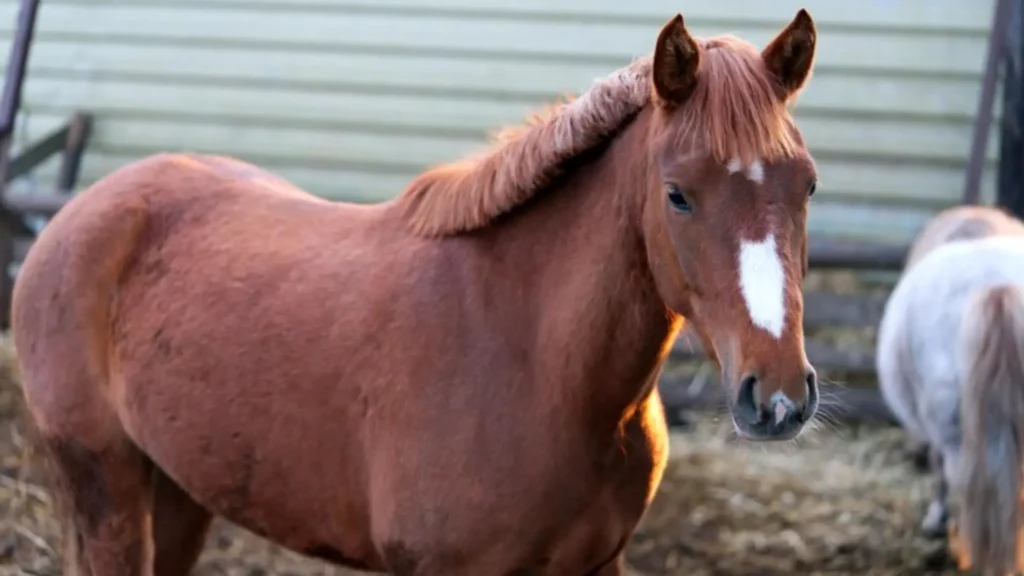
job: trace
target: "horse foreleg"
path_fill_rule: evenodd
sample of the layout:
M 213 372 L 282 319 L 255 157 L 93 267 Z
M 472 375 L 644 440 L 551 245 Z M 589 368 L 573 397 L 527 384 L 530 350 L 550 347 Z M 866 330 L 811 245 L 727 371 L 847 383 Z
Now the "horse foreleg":
M 52 437 L 43 440 L 49 457 L 63 515 L 65 540 L 64 571 L 65 576 L 152 576 L 152 545 L 149 529 L 149 507 L 150 501 L 149 464 L 143 455 L 127 441 L 114 442 L 101 449 L 89 448 L 73 439 Z
M 941 537 L 946 534 L 949 517 L 948 502 L 948 483 L 943 470 L 943 456 L 937 448 L 931 448 L 929 452 L 929 466 L 933 484 L 933 495 L 921 524 L 921 528 L 926 535 L 932 537 Z

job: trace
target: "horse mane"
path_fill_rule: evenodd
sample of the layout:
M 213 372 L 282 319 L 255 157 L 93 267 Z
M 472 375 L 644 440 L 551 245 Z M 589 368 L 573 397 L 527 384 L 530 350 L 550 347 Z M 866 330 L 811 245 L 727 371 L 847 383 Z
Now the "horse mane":
M 537 194 L 557 177 L 566 163 L 607 142 L 652 99 L 652 57 L 648 55 L 598 81 L 579 98 L 556 103 L 528 117 L 522 126 L 505 127 L 496 133 L 491 147 L 477 154 L 427 170 L 414 178 L 396 200 L 413 232 L 425 236 L 444 236 L 482 228 Z M 707 143 L 714 158 L 724 163 L 736 157 L 748 163 L 759 157 L 766 160 L 792 155 L 797 150 L 792 121 L 784 99 L 779 97 L 778 85 L 769 74 L 759 52 L 749 43 L 731 35 L 697 39 L 702 51 L 698 81 L 693 94 L 679 111 L 679 140 L 700 137 Z
M 524 125 L 505 127 L 494 134 L 492 147 L 476 155 L 430 169 L 415 177 L 398 199 L 413 231 L 424 236 L 442 236 L 480 228 L 529 199 L 556 177 L 565 163 L 601 144 L 650 101 L 650 72 L 652 60 L 648 55 L 606 77 L 597 79 L 589 90 L 576 99 L 568 98 L 529 115 Z

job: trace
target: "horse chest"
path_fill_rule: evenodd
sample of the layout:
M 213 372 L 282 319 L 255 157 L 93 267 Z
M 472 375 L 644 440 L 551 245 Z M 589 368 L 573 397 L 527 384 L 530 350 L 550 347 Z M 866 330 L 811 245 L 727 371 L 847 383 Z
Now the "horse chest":
M 447 467 L 437 468 L 427 476 L 425 463 L 414 457 L 409 466 L 408 482 L 380 491 L 373 516 L 390 518 L 377 543 L 378 548 L 402 550 L 404 558 L 415 557 L 419 564 L 433 557 L 477 551 L 492 562 L 478 573 L 512 573 L 516 570 L 530 570 L 531 574 L 575 574 L 600 565 L 620 552 L 646 508 L 661 477 L 667 456 L 667 432 L 656 402 L 628 422 L 614 440 L 598 442 L 548 432 L 547 443 L 525 444 L 490 454 L 488 467 L 453 475 Z M 403 465 L 386 469 L 391 479 L 402 474 Z M 428 481 L 436 476 L 437 484 Z

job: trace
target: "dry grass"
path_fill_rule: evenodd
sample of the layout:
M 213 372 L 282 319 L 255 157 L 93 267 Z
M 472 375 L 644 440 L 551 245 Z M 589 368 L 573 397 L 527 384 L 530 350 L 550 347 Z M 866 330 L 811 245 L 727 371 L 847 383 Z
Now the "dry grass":
M 927 496 L 927 480 L 912 472 L 900 455 L 900 431 L 889 429 L 819 431 L 797 444 L 767 449 L 726 440 L 731 436 L 727 425 L 712 418 L 701 418 L 694 429 L 673 436 L 673 459 L 659 494 L 629 549 L 629 561 L 646 575 L 741 576 L 871 574 L 881 576 L 921 574 L 935 569 L 953 575 L 943 543 L 918 538 L 916 527 Z M 59 575 L 59 526 L 53 515 L 53 503 L 25 435 L 20 406 L 20 392 L 10 367 L 10 351 L 6 341 L 0 342 L 0 575 Z M 223 522 L 212 533 L 198 574 L 244 576 L 337 576 L 354 573 L 329 567 L 281 550 Z

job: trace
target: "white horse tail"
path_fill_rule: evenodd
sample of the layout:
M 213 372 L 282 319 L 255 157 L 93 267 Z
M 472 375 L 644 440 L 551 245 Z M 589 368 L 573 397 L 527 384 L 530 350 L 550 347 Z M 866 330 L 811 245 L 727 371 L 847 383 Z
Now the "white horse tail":
M 1021 473 L 1024 456 L 1024 294 L 1018 286 L 1000 285 L 983 289 L 968 307 L 961 329 L 961 353 L 966 376 L 962 405 L 963 443 L 961 467 L 962 483 L 959 530 L 968 547 L 971 563 L 980 575 L 1001 576 L 1015 572 L 1018 554 L 1018 535 L 1022 518 L 1020 507 Z

